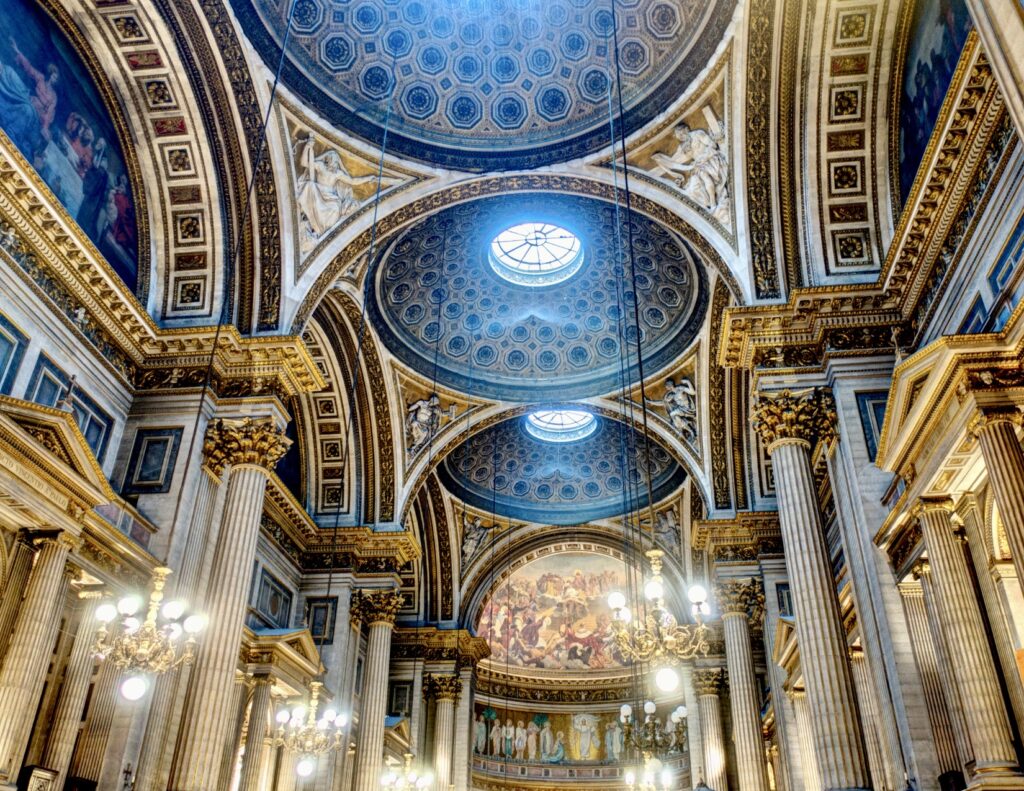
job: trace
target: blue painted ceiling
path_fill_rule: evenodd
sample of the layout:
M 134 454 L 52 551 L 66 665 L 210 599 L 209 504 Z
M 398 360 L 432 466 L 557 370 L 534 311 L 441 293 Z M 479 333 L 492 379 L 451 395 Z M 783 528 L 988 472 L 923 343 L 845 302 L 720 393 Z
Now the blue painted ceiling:
M 611 517 L 648 504 L 646 477 L 639 474 L 645 458 L 644 448 L 639 434 L 617 420 L 598 416 L 598 429 L 586 439 L 567 443 L 555 443 L 538 440 L 527 433 L 522 415 L 501 422 L 476 434 L 448 455 L 438 467 L 439 477 L 449 491 L 464 502 L 500 516 L 555 525 L 573 525 L 596 519 Z M 651 487 L 656 501 L 668 495 L 685 481 L 685 471 L 661 444 L 652 441 L 650 449 L 651 467 Z
M 452 206 L 414 225 L 381 254 L 367 283 L 370 319 L 386 346 L 400 359 L 429 379 L 471 394 L 516 401 L 579 398 L 610 393 L 622 387 L 624 365 L 630 381 L 636 381 L 636 329 L 629 285 L 628 260 L 619 254 L 615 205 L 594 198 L 536 193 L 497 196 Z M 632 215 L 641 340 L 648 377 L 683 352 L 696 336 L 705 316 L 708 290 L 706 269 L 685 241 L 649 218 Z M 562 283 L 534 288 L 512 284 L 495 273 L 488 262 L 489 242 L 502 229 L 526 220 L 559 223 L 582 239 L 585 261 L 578 273 Z M 629 360 L 624 356 L 620 336 L 627 338 Z M 627 228 L 622 230 L 622 245 L 626 246 Z
M 677 99 L 709 60 L 728 26 L 736 0 L 511 0 L 231 0 L 242 27 L 271 68 L 276 68 L 289 12 L 293 8 L 283 80 L 321 114 L 344 129 L 380 145 L 387 124 L 389 149 L 410 157 L 464 170 L 495 170 L 533 167 L 574 158 L 605 146 L 609 139 L 609 93 L 618 101 L 612 40 L 612 7 L 616 9 L 625 133 L 643 126 Z

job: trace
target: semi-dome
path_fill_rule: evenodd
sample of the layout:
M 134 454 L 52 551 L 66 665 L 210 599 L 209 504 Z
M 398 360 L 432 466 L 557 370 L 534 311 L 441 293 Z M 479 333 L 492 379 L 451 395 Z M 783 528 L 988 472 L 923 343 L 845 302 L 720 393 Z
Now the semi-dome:
M 646 452 L 640 434 L 618 420 L 594 414 L 592 428 L 577 439 L 566 441 L 542 437 L 530 430 L 530 414 L 512 417 L 480 432 L 453 450 L 440 464 L 437 472 L 446 488 L 460 500 L 475 507 L 507 517 L 559 525 L 570 525 L 621 514 L 648 504 L 647 477 L 641 474 L 646 462 Z M 650 446 L 651 488 L 656 501 L 665 497 L 684 483 L 686 472 L 665 448 L 652 439 Z M 547 405 L 542 411 L 553 411 Z
M 596 396 L 620 388 L 627 363 L 622 341 L 629 345 L 627 376 L 636 381 L 636 332 L 625 238 L 620 248 L 616 206 L 596 198 L 535 193 L 482 199 L 446 208 L 413 226 L 390 246 L 376 263 L 367 287 L 372 324 L 393 354 L 426 377 L 471 394 L 520 401 Z M 705 317 L 708 287 L 706 269 L 686 240 L 647 217 L 633 213 L 632 231 L 642 347 L 646 375 L 652 374 L 691 344 Z M 555 229 L 550 236 L 570 235 L 579 242 L 573 270 L 565 279 L 549 283 L 540 274 L 537 281 L 514 282 L 494 264 L 493 244 L 503 233 L 527 223 Z
M 609 92 L 617 105 L 611 4 L 592 0 L 295 0 L 294 4 L 272 0 L 231 0 L 245 31 L 271 67 L 276 67 L 292 10 L 283 80 L 336 125 L 379 145 L 387 126 L 389 150 L 456 169 L 485 170 L 532 167 L 577 157 L 609 144 Z M 619 0 L 617 14 L 625 132 L 633 132 L 669 106 L 708 63 L 731 18 L 735 0 Z

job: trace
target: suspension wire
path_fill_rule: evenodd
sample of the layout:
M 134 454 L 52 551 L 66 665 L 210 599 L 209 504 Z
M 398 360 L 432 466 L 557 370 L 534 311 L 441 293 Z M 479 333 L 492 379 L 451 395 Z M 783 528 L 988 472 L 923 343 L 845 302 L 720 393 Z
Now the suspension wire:
M 356 442 L 355 429 L 355 418 L 358 407 L 358 395 L 361 376 L 361 364 L 366 325 L 366 304 L 368 300 L 363 298 L 355 351 L 352 363 L 352 385 L 349 395 L 349 406 L 343 454 L 341 459 L 339 485 L 331 539 L 326 595 L 328 610 L 330 615 L 330 603 L 336 560 L 338 532 L 340 525 L 345 475 L 349 465 L 349 452 Z M 398 76 L 394 72 L 396 58 L 392 57 L 392 79 L 386 106 L 381 153 L 379 157 L 369 243 L 366 258 L 365 278 L 369 278 L 376 249 L 379 209 L 381 200 L 385 157 L 392 113 L 393 95 Z M 318 651 L 321 655 L 327 631 L 326 627 L 319 637 Z
M 266 148 L 266 137 L 271 113 L 273 109 L 286 55 L 287 47 L 293 25 L 294 12 L 297 0 L 290 0 L 281 47 L 281 52 L 274 74 L 267 106 L 257 139 L 256 156 L 251 168 L 239 221 L 238 234 L 233 248 L 224 266 L 221 307 L 219 312 L 200 390 L 199 404 L 193 421 L 182 474 L 182 484 L 179 488 L 170 525 L 173 530 L 179 520 L 184 491 L 184 485 L 191 467 L 200 423 L 212 381 L 217 349 L 224 325 L 228 319 L 228 309 L 231 303 L 229 296 L 245 232 L 246 219 L 250 211 L 255 182 Z M 192 520 L 190 518 L 188 534 L 191 533 Z

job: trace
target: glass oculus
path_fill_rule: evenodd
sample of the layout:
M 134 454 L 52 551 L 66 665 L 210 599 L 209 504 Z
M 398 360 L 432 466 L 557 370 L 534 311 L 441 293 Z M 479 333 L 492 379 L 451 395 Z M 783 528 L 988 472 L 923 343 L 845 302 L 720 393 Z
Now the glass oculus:
M 585 438 L 593 433 L 597 427 L 596 417 L 588 411 L 570 409 L 553 409 L 551 410 L 537 410 L 527 415 L 525 423 L 527 432 L 535 438 L 550 442 L 568 442 Z
M 515 225 L 500 232 L 490 243 L 489 261 L 493 270 L 504 279 L 515 284 L 535 287 L 560 283 L 573 276 L 582 266 L 584 259 L 582 244 L 577 236 L 565 228 L 551 223 L 529 222 Z

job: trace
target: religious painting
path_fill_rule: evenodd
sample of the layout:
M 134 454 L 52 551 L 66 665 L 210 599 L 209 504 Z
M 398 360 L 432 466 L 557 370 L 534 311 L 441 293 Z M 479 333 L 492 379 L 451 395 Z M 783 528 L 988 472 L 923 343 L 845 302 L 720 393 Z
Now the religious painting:
M 971 25 L 969 14 L 964 0 L 917 0 L 907 45 L 900 105 L 899 146 L 899 172 L 902 200 L 906 201 L 938 116 Z
M 624 754 L 624 732 L 616 712 L 580 713 L 508 711 L 477 703 L 473 729 L 473 753 L 483 758 L 545 764 L 584 763 L 618 763 Z
M 621 561 L 600 555 L 579 552 L 557 554 L 535 560 L 514 571 L 510 577 L 499 584 L 482 607 L 476 633 L 489 639 L 491 650 L 490 662 L 500 666 L 579 671 L 621 668 L 624 662 L 615 644 L 611 625 L 612 613 L 607 604 L 608 593 L 625 587 L 625 570 Z
M 0 126 L 130 289 L 136 289 L 138 270 L 137 230 L 134 202 L 123 155 L 115 127 L 86 66 L 53 20 L 33 0 L 5 0 L 0 6 L 0 64 Z

